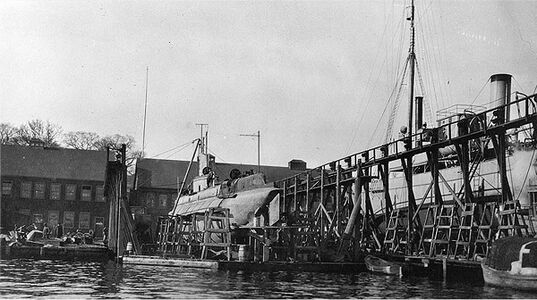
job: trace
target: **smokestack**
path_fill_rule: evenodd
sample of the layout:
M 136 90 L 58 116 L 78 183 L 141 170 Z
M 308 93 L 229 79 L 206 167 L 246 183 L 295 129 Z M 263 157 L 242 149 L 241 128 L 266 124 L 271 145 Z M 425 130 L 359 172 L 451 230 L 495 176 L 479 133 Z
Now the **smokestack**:
M 416 130 L 421 129 L 423 125 L 423 98 L 422 96 L 419 96 L 415 97 L 415 126 Z
M 509 104 L 510 103 L 511 85 L 511 74 L 495 74 L 490 77 L 491 87 L 491 92 L 490 97 L 491 107 L 497 107 Z M 508 105 L 505 110 L 505 121 L 509 121 L 510 112 L 510 108 Z

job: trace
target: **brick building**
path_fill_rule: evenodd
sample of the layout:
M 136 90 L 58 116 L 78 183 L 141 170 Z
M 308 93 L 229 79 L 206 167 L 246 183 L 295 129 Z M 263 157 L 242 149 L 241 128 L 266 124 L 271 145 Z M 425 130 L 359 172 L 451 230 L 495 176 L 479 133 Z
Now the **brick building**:
M 102 227 L 107 226 L 109 208 L 104 196 L 103 187 L 107 160 L 105 151 L 81 150 L 58 148 L 47 148 L 40 146 L 23 146 L 1 145 L 0 150 L 0 172 L 2 184 L 0 222 L 4 230 L 10 230 L 16 225 L 20 226 L 34 223 L 41 227 L 44 222 L 53 229 L 58 223 L 63 223 L 66 232 L 80 229 L 85 232 L 93 228 L 98 236 L 102 233 Z

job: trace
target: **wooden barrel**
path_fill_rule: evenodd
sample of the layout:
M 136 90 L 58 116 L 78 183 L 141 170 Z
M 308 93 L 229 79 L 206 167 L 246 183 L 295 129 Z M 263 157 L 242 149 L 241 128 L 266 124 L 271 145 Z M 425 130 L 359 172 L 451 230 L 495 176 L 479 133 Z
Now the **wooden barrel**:
M 238 260 L 244 262 L 244 261 L 248 261 L 250 260 L 249 249 L 248 245 L 239 245 L 238 256 Z

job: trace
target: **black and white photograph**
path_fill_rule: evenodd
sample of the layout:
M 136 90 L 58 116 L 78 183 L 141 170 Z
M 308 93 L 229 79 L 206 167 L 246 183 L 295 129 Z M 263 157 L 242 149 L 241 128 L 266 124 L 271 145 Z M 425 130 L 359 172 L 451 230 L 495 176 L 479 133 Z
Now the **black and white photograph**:
M 530 0 L 99 0 L 4 0 L 0 4 L 0 298 L 61 299 L 363 299 L 537 299 L 537 2 Z

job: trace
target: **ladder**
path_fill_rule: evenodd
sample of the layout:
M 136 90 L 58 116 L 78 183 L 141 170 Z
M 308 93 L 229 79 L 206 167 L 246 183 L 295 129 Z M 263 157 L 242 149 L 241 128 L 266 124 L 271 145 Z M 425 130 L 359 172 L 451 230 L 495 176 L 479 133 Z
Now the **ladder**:
M 190 255 L 189 247 L 190 235 L 189 229 L 191 224 L 188 217 L 180 215 L 180 216 L 175 217 L 175 226 L 172 241 L 173 245 L 172 250 L 174 255 Z
M 500 205 L 499 211 L 499 215 L 498 238 L 505 236 L 514 236 L 515 234 L 519 236 L 529 236 L 528 228 L 523 217 L 517 213 L 517 209 L 521 206 L 518 201 L 507 201 Z
M 158 242 L 159 246 L 159 250 L 164 256 L 169 249 L 170 242 L 169 229 L 173 221 L 170 217 L 164 217 L 160 219 L 159 225 Z
M 205 227 L 203 233 L 203 238 L 201 259 L 216 258 L 224 254 L 228 261 L 231 260 L 231 234 L 229 218 L 229 209 L 225 208 L 211 208 L 206 211 L 204 221 Z
M 319 230 L 317 226 L 314 226 L 314 218 L 309 217 L 307 213 L 300 212 L 299 216 L 296 229 L 292 230 L 292 234 L 293 238 L 291 242 L 294 244 L 293 249 L 292 257 L 297 260 L 311 261 L 320 256 L 319 242 L 320 238 Z
M 451 253 L 451 243 L 454 236 L 453 231 L 457 230 L 459 224 L 456 207 L 453 205 L 443 205 L 440 207 L 440 211 L 437 217 L 437 225 L 435 231 L 434 238 L 431 243 L 431 251 L 430 256 L 441 255 L 449 256 Z
M 427 208 L 427 212 L 424 220 L 420 243 L 418 251 L 422 250 L 425 255 L 430 255 L 431 251 L 432 243 L 434 236 L 438 210 L 439 206 L 437 205 L 432 205 Z
M 476 203 L 465 203 L 463 208 L 462 208 L 460 224 L 454 253 L 455 257 L 460 256 L 467 259 L 472 257 L 475 247 L 475 242 L 477 235 L 477 225 L 474 221 L 475 209 Z
M 395 252 L 400 251 L 404 252 L 406 250 L 405 247 L 407 243 L 406 238 L 406 228 L 404 220 L 405 219 L 405 215 L 400 208 L 392 209 L 386 230 L 386 234 L 384 242 L 384 249 L 388 252 Z
M 482 208 L 479 221 L 477 228 L 477 234 L 475 244 L 475 255 L 480 255 L 485 256 L 488 254 L 489 246 L 492 240 L 493 234 L 493 230 L 492 226 L 494 218 L 496 207 L 496 202 L 488 202 L 479 207 Z

